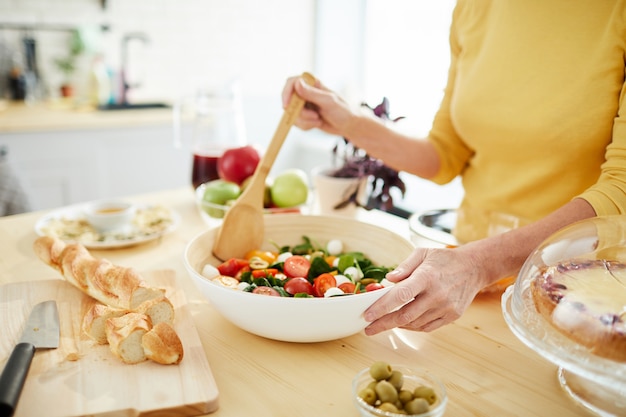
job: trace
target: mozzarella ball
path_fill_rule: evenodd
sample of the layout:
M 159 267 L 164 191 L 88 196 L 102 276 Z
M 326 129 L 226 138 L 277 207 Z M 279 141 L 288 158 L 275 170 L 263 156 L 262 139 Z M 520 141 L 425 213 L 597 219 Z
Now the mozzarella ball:
M 284 253 L 279 254 L 276 260 L 276 262 L 283 262 L 290 257 L 294 255 L 290 252 L 282 252 Z
M 241 291 L 244 291 L 250 284 L 245 282 L 241 282 L 237 285 L 237 289 Z
M 338 274 L 334 276 L 336 281 L 337 286 L 341 285 L 342 283 L 351 282 L 352 282 L 347 276 L 340 274 Z
M 327 248 L 326 249 L 330 256 L 331 255 L 339 255 L 343 250 L 343 244 L 340 240 L 336 239 L 332 239 L 334 240 L 330 240 L 327 244 Z
M 337 295 L 341 295 L 345 293 L 340 289 L 336 287 L 330 287 L 324 294 L 324 296 L 325 298 Z
M 208 264 L 206 264 L 203 268 L 201 274 L 205 277 L 209 279 L 211 279 L 219 275 L 220 275 L 220 273 L 218 269 L 212 265 Z
M 358 282 L 359 281 L 363 278 L 363 274 L 362 273 L 358 268 L 352 266 L 347 268 L 346 268 L 343 273 L 345 275 L 351 278 L 354 282 Z

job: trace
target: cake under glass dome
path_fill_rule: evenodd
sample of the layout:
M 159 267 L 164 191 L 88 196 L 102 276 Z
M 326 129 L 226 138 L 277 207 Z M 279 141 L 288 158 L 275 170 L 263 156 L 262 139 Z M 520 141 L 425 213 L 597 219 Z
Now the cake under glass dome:
M 601 264 L 618 265 L 620 272 L 626 263 L 626 216 L 604 216 L 581 221 L 564 228 L 548 238 L 529 256 L 521 270 L 515 283 L 507 289 L 502 298 L 502 307 L 505 320 L 512 331 L 523 343 L 557 366 L 556 377 L 566 393 L 577 403 L 599 416 L 626 416 L 626 361 L 610 359 L 594 353 L 593 348 L 577 342 L 558 329 L 543 315 L 538 312 L 533 295 L 533 282 L 547 271 L 563 271 L 562 265 L 582 265 L 581 270 L 576 272 L 576 279 L 592 279 L 594 274 L 585 275 L 584 266 Z M 621 274 L 614 275 L 609 267 L 605 272 L 615 279 L 614 287 L 618 290 L 611 292 L 611 298 L 617 297 L 622 306 L 626 305 L 626 281 Z M 616 329 L 626 328 L 626 306 L 621 311 L 614 316 L 617 323 Z M 591 281 L 582 286 L 592 285 Z

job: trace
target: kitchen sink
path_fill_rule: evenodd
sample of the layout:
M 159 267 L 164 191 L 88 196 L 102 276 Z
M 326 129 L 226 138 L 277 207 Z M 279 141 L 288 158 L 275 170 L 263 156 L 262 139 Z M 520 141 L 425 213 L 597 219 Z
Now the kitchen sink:
M 97 109 L 106 111 L 111 110 L 122 110 L 145 109 L 149 109 L 170 108 L 171 106 L 165 103 L 157 102 L 150 103 L 126 103 L 116 104 L 118 103 L 102 105 Z

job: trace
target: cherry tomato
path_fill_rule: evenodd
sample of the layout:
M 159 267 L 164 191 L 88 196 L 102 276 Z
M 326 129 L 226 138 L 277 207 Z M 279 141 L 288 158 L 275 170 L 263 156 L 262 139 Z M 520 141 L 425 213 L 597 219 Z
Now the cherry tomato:
M 283 267 L 283 271 L 287 276 L 291 278 L 298 277 L 307 277 L 310 267 L 310 263 L 305 257 L 298 255 L 293 255 L 285 260 Z
M 323 273 L 314 279 L 313 287 L 314 287 L 313 295 L 317 297 L 323 297 L 325 292 L 332 287 L 336 287 L 336 279 L 332 274 L 328 273 Z
M 345 282 L 341 284 L 337 287 L 340 289 L 345 293 L 347 294 L 354 293 L 356 288 L 355 284 L 351 282 Z
M 252 291 L 253 293 L 262 295 L 271 296 L 276 296 L 280 297 L 280 293 L 275 289 L 270 287 L 264 286 L 259 286 Z
M 221 275 L 227 275 L 225 276 L 235 277 L 241 268 L 248 265 L 248 261 L 244 259 L 235 258 L 231 258 L 218 266 L 217 268 Z
M 377 283 L 372 283 L 368 284 L 365 288 L 366 292 L 368 292 L 378 290 L 383 288 L 385 287 L 381 284 L 376 282 Z
M 243 273 L 251 271 L 251 269 L 248 265 L 244 266 L 236 273 L 235 278 L 240 281 L 243 274 Z
M 276 261 L 277 255 L 275 252 L 258 250 L 251 250 L 246 254 L 244 258 L 248 260 L 249 260 L 254 257 L 257 257 L 269 263 L 270 264 L 274 263 Z
M 291 278 L 287 280 L 284 284 L 284 288 L 286 292 L 292 295 L 299 293 L 305 293 L 311 295 L 314 293 L 313 286 L 306 278 L 302 277 L 294 277 L 296 278 Z
M 272 276 L 274 277 L 279 273 L 278 269 L 272 268 L 268 268 L 264 269 L 252 270 L 252 274 L 253 278 L 260 278 Z

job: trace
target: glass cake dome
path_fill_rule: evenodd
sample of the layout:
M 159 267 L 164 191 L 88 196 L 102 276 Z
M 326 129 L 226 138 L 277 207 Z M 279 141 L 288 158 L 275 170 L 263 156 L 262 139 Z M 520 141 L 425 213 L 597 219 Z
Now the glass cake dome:
M 581 311 L 596 311 L 597 307 L 590 302 L 591 307 L 587 309 L 581 301 L 590 300 L 599 293 L 610 298 L 614 314 L 608 315 L 608 333 L 624 341 L 626 333 L 626 216 L 604 216 L 581 221 L 562 229 L 541 243 L 527 259 L 522 268 L 514 285 L 508 287 L 502 297 L 502 307 L 505 320 L 512 331 L 523 343 L 557 366 L 557 378 L 566 393 L 577 403 L 598 416 L 626 416 L 626 359 L 612 359 L 607 356 L 594 353 L 595 347 L 584 337 L 576 341 L 554 325 L 553 322 L 565 321 L 569 325 L 582 325 Z M 561 309 L 558 318 L 556 312 L 560 307 L 554 308 L 551 316 L 539 313 L 533 292 L 534 284 L 549 282 L 544 286 L 555 290 L 546 294 L 564 305 L 572 298 L 570 294 L 563 296 L 564 282 L 568 284 L 577 280 L 576 293 L 582 296 L 569 302 L 571 310 Z M 551 273 L 559 278 L 565 277 L 564 281 L 552 280 Z M 604 286 L 609 282 L 612 291 L 605 291 Z M 599 318 L 606 325 L 605 314 Z M 625 345 L 621 344 L 617 351 L 622 352 Z

